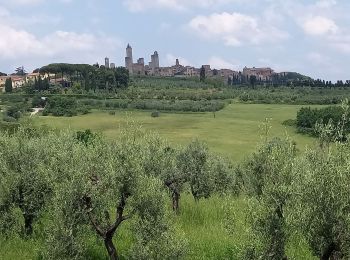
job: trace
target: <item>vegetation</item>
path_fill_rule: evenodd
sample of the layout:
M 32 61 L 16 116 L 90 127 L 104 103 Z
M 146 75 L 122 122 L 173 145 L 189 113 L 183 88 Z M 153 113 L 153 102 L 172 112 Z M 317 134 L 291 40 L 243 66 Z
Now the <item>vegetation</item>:
M 52 86 L 45 90 L 37 80 L 34 94 L 13 93 L 0 95 L 4 115 L 8 122 L 0 122 L 0 259 L 7 259 L 131 259 L 348 259 L 350 255 L 350 216 L 348 192 L 349 188 L 350 142 L 346 136 L 349 132 L 348 103 L 344 102 L 342 106 L 304 108 L 294 104 L 321 103 L 338 103 L 338 99 L 347 89 L 327 89 L 292 87 L 271 88 L 252 81 L 253 87 L 221 87 L 206 80 L 163 79 L 157 87 L 154 78 L 135 78 L 128 88 L 114 86 L 108 90 L 109 83 L 96 90 L 86 88 L 91 82 L 83 76 L 84 69 L 90 69 L 89 65 L 80 67 L 56 65 L 52 69 L 61 70 L 73 84 L 58 94 L 50 94 Z M 38 129 L 26 123 L 22 116 L 31 106 L 44 107 L 44 117 L 36 117 L 32 122 L 35 126 L 45 124 L 61 129 L 71 128 L 77 131 Z M 318 144 L 311 145 L 316 139 L 295 133 L 294 127 L 281 125 L 285 119 L 294 117 L 299 110 L 295 123 L 317 132 Z M 159 131 L 160 135 L 147 132 L 129 120 L 120 109 L 150 110 L 132 112 L 132 118 L 141 122 L 145 128 Z M 209 147 L 229 157 L 229 161 L 210 151 Z M 263 118 L 270 118 L 260 127 L 263 134 L 260 138 L 258 126 Z M 280 103 L 274 105 L 242 104 L 247 103 Z M 202 113 L 169 113 L 169 111 L 198 112 Z M 107 69 L 95 66 L 96 72 Z M 92 110 L 90 115 L 77 114 Z M 163 139 L 161 135 L 168 136 L 170 143 Z M 52 116 L 77 116 L 57 118 Z M 208 145 L 197 139 L 207 140 Z M 41 97 L 45 94 L 47 102 Z
M 13 89 L 12 85 L 12 81 L 11 78 L 7 78 L 5 82 L 5 92 L 8 93 L 12 93 Z
M 191 186 L 207 188 L 214 194 L 216 181 L 221 183 L 228 179 L 229 171 L 211 171 L 211 169 L 225 169 L 224 161 L 210 161 L 210 165 L 218 165 L 213 168 L 207 167 L 195 175 L 203 174 L 202 178 L 192 178 L 184 174 L 182 180 L 176 178 L 184 165 L 203 167 L 203 160 L 199 158 L 189 161 L 183 161 L 190 148 L 194 153 L 201 152 L 203 145 L 196 142 L 182 152 L 170 147 L 156 136 L 142 133 L 133 125 L 122 133 L 117 142 L 108 142 L 88 131 L 78 132 L 76 136 L 69 133 L 42 132 L 37 130 L 20 129 L 13 135 L 0 134 L 1 156 L 1 187 L 0 208 L 1 212 L 0 231 L 8 237 L 15 235 L 30 236 L 35 232 L 33 225 L 41 220 L 47 240 L 42 247 L 43 257 L 47 259 L 68 258 L 80 258 L 86 256 L 86 242 L 92 228 L 103 241 L 110 259 L 119 259 L 119 253 L 112 239 L 123 222 L 129 221 L 134 242 L 128 254 L 131 259 L 181 259 L 186 253 L 186 244 L 176 238 L 180 235 L 172 226 L 172 218 L 167 206 L 165 188 L 173 185 L 175 180 L 185 184 L 188 180 Z M 205 158 L 210 158 L 208 153 Z
M 99 249 L 93 253 L 99 259 L 103 243 L 107 255 L 112 259 L 126 258 L 133 259 L 180 259 L 187 256 L 190 260 L 202 253 L 192 248 L 194 241 L 203 238 L 196 236 L 187 243 L 182 230 L 189 236 L 186 215 L 189 209 L 187 193 L 191 193 L 195 202 L 203 208 L 207 205 L 223 219 L 225 226 L 216 226 L 221 232 L 226 226 L 227 238 L 222 246 L 228 246 L 227 250 L 213 252 L 212 257 L 247 259 L 285 259 L 289 258 L 306 259 L 348 259 L 349 223 L 348 196 L 344 196 L 350 187 L 347 172 L 350 152 L 348 141 L 335 143 L 332 149 L 324 144 L 297 154 L 295 143 L 288 138 L 268 138 L 270 127 L 268 122 L 263 125 L 264 141 L 254 154 L 233 168 L 222 159 L 211 154 L 203 143 L 195 140 L 183 149 L 174 148 L 155 134 L 146 134 L 134 124 L 129 124 L 116 141 L 106 141 L 103 137 L 87 131 L 74 134 L 67 132 L 60 133 L 20 130 L 13 135 L 0 134 L 1 156 L 1 194 L 0 201 L 1 231 L 7 241 L 13 241 L 15 234 L 32 239 L 36 232 L 43 232 L 46 242 L 37 238 L 39 251 L 45 259 L 70 258 L 90 258 L 92 252 L 87 249 L 94 243 Z M 220 200 L 225 202 L 222 211 L 209 203 Z M 191 221 L 200 221 L 200 213 L 193 210 Z M 168 204 L 170 200 L 177 216 L 171 213 Z M 123 229 L 128 235 L 118 235 Z M 126 248 L 119 249 L 119 244 L 124 244 Z M 186 198 L 180 203 L 180 197 Z
M 62 97 L 56 96 L 58 97 L 52 97 L 48 99 L 47 104 L 44 111 L 43 110 L 43 115 L 47 115 L 51 114 L 55 116 L 73 116 L 77 115 L 77 103 L 75 99 Z
M 105 90 L 110 92 L 115 91 L 120 88 L 124 88 L 128 86 L 129 82 L 129 73 L 125 68 L 119 67 L 115 69 L 108 69 L 103 66 L 94 65 L 94 66 L 83 64 L 66 64 L 51 64 L 43 67 L 39 69 L 39 72 L 43 74 L 47 73 L 55 75 L 53 79 L 55 83 L 57 75 L 60 75 L 61 79 L 60 81 L 63 86 L 73 86 L 73 83 L 79 83 L 85 91 L 93 90 L 95 93 L 97 89 Z M 69 76 L 69 81 L 64 79 Z
M 345 135 L 350 133 L 350 128 L 349 115 L 347 111 L 346 112 L 346 107 L 336 106 L 332 106 L 319 109 L 315 108 L 316 109 L 311 109 L 310 107 L 306 108 L 305 107 L 300 109 L 297 115 L 296 124 L 299 132 L 314 135 L 319 135 L 320 133 L 318 128 L 320 124 L 329 124 L 332 129 L 328 129 L 332 132 L 328 134 L 333 136 L 338 135 L 335 127 L 344 124 L 342 127 Z

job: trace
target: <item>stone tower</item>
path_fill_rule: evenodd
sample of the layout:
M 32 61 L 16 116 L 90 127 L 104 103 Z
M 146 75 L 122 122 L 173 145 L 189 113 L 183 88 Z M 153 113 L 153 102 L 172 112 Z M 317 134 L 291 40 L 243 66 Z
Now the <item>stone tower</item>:
M 128 44 L 126 50 L 125 66 L 129 71 L 131 74 L 133 71 L 133 64 L 132 47 L 131 48 L 130 44 Z
M 105 66 L 106 68 L 110 68 L 109 58 L 107 56 L 105 59 Z
M 152 56 L 151 54 L 151 59 L 150 66 L 152 70 L 153 73 L 156 72 L 154 71 L 160 67 L 159 64 L 159 56 L 157 51 L 156 50 Z

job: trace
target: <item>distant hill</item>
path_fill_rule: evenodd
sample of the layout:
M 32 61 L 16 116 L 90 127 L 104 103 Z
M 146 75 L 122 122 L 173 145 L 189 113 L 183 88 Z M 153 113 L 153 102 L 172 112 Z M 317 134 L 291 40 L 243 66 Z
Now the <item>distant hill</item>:
M 290 81 L 298 81 L 296 80 L 303 81 L 312 81 L 313 79 L 311 77 L 304 75 L 301 74 L 296 72 L 280 72 L 282 73 L 277 73 L 278 77 L 279 80 Z

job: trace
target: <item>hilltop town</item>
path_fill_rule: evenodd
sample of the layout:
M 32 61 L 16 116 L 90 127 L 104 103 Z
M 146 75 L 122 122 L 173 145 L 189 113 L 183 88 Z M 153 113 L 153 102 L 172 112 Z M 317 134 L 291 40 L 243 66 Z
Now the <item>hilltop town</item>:
M 181 64 L 179 59 L 174 60 L 174 65 L 166 67 L 160 67 L 160 54 L 156 51 L 151 55 L 150 62 L 145 63 L 145 58 L 139 58 L 134 63 L 133 50 L 129 43 L 126 48 L 125 67 L 129 72 L 130 75 L 137 76 L 171 77 L 182 77 L 187 78 L 200 77 L 202 72 L 205 76 L 205 78 L 219 78 L 229 85 L 249 83 L 249 84 L 262 83 L 269 83 L 276 82 L 283 85 L 288 80 L 304 80 L 309 78 L 297 73 L 291 72 L 275 72 L 272 68 L 266 67 L 258 68 L 254 67 L 252 68 L 244 67 L 242 71 L 237 71 L 230 69 L 220 69 L 212 68 L 210 64 L 205 64 L 198 68 L 191 66 L 185 66 Z M 33 82 L 40 77 L 44 80 L 47 78 L 51 82 L 55 76 L 54 83 L 61 82 L 63 86 L 69 79 L 62 77 L 58 80 L 55 75 L 51 75 L 47 73 L 42 73 L 39 69 L 27 74 L 22 66 L 17 69 L 22 69 L 21 72 L 9 75 L 4 74 L 0 76 L 0 89 L 5 90 L 4 85 L 5 87 L 6 80 L 11 79 L 13 89 L 20 88 L 28 83 Z M 108 57 L 106 56 L 104 67 L 108 69 L 116 69 L 116 63 L 112 63 Z
M 147 65 L 144 58 L 138 58 L 136 63 L 134 63 L 132 47 L 128 44 L 126 49 L 125 66 L 132 75 L 152 76 L 165 77 L 200 77 L 201 70 L 204 69 L 206 77 L 221 77 L 227 82 L 234 82 L 238 83 L 249 82 L 253 77 L 255 81 L 264 82 L 271 82 L 275 78 L 286 77 L 293 72 L 284 72 L 276 73 L 273 69 L 268 67 L 258 68 L 253 67 L 253 68 L 244 67 L 242 71 L 235 71 L 231 69 L 219 69 L 212 68 L 210 64 L 205 64 L 200 68 L 196 68 L 192 66 L 185 66 L 180 64 L 180 60 L 176 58 L 174 66 L 164 67 L 160 67 L 160 58 L 158 53 L 156 50 L 151 56 L 151 60 Z M 110 68 L 116 67 L 114 63 L 109 64 L 109 58 L 106 58 L 105 67 Z

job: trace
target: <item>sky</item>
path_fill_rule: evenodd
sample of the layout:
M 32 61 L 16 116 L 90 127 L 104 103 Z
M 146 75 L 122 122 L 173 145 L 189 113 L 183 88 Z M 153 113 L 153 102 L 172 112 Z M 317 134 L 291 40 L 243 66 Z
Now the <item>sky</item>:
M 134 60 L 139 57 L 144 57 L 146 62 L 150 61 L 150 56 L 156 49 L 159 53 L 161 66 L 175 65 L 175 59 L 179 58 L 181 64 L 199 67 L 204 64 L 208 64 L 217 69 L 226 68 L 241 70 L 245 67 L 272 67 L 276 72 L 293 71 L 313 77 L 327 80 L 350 79 L 350 15 L 350 0 L 344 0 L 0 0 L 0 72 L 12 73 L 16 67 L 23 66 L 29 71 L 47 64 L 60 62 L 92 64 L 98 62 L 102 65 L 106 56 L 119 66 L 124 66 L 125 48 L 128 43 L 132 44 Z

